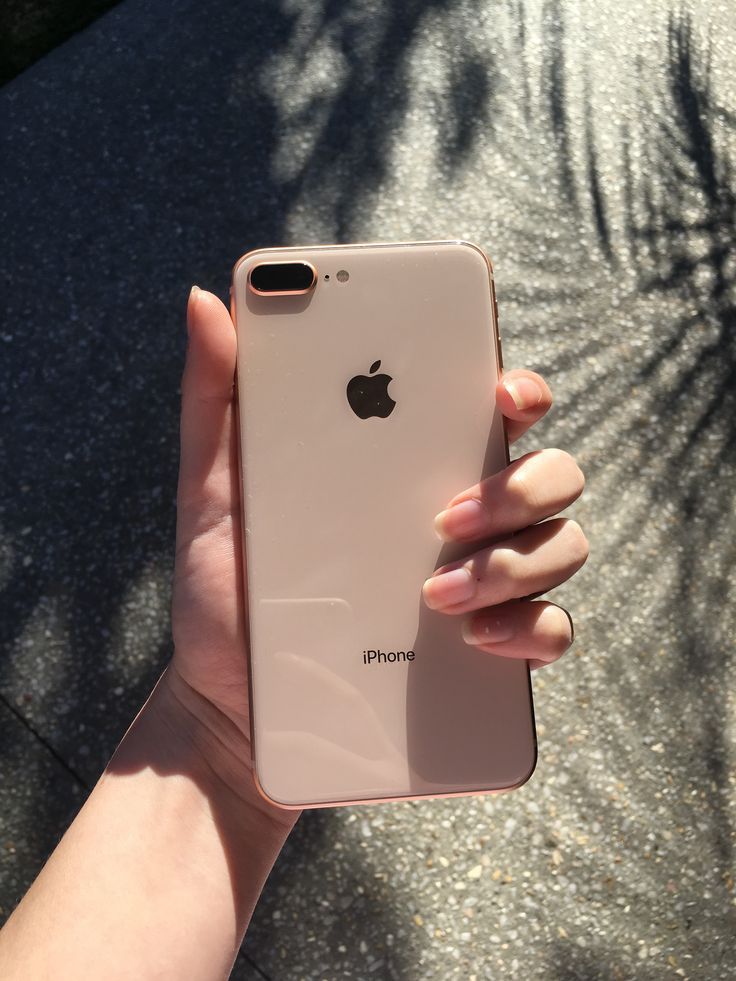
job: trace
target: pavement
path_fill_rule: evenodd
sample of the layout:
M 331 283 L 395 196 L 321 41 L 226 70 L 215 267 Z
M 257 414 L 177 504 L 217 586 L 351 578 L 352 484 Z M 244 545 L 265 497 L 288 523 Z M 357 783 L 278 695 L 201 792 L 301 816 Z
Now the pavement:
M 37 873 L 171 654 L 168 615 L 174 539 L 178 406 L 186 298 L 192 282 L 226 296 L 233 261 L 256 244 L 463 237 L 482 245 L 494 259 L 506 364 L 543 371 L 556 394 L 555 408 L 517 452 L 554 444 L 574 452 L 587 474 L 586 494 L 570 511 L 588 533 L 592 553 L 584 572 L 552 594 L 576 619 L 576 644 L 563 661 L 533 676 L 541 756 L 531 782 L 509 795 L 304 813 L 273 870 L 234 970 L 234 979 L 285 981 L 383 978 L 401 981 L 728 978 L 736 976 L 734 873 L 734 478 L 736 474 L 736 23 L 729 5 L 680 0 L 510 0 L 506 1 L 374 0 L 358 5 L 313 0 L 150 4 L 126 0 L 1 89 L 4 321 L 0 335 L 0 913 L 7 916 Z

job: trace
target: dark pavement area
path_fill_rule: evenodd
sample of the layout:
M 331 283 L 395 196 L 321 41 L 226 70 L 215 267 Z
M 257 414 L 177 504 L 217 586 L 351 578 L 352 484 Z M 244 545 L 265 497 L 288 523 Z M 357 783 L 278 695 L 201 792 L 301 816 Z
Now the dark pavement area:
M 592 556 L 581 574 L 552 595 L 576 617 L 576 645 L 560 663 L 533 675 L 541 757 L 533 780 L 511 795 L 308 812 L 301 818 L 266 887 L 232 977 L 278 981 L 336 979 L 584 981 L 614 979 L 718 981 L 736 976 L 734 873 L 734 489 L 736 482 L 736 20 L 731 4 L 549 0 L 375 0 L 359 5 L 313 0 L 150 4 L 126 0 L 1 89 L 4 318 L 0 338 L 0 906 L 4 917 L 17 903 L 96 778 L 172 652 L 168 617 L 174 546 L 179 384 L 185 344 L 184 305 L 192 282 L 226 297 L 233 262 L 254 246 L 316 242 L 466 238 L 484 247 L 494 260 L 506 366 L 527 366 L 546 375 L 557 398 L 552 412 L 515 452 L 556 444 L 577 455 L 589 482 L 571 513 L 588 533 Z
M 0 84 L 4 84 L 19 74 L 75 33 L 88 25 L 98 16 L 113 6 L 117 0 L 5 0 L 0 7 Z

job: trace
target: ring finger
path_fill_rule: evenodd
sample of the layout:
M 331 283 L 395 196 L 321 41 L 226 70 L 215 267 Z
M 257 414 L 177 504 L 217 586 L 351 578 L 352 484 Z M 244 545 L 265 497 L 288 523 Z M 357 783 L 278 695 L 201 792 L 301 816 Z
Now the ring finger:
M 441 566 L 423 585 L 424 600 L 429 608 L 452 614 L 459 614 L 545 592 L 570 578 L 586 561 L 588 554 L 588 543 L 579 525 L 570 519 L 557 518 L 534 525 L 515 535 L 477 552 L 464 560 Z

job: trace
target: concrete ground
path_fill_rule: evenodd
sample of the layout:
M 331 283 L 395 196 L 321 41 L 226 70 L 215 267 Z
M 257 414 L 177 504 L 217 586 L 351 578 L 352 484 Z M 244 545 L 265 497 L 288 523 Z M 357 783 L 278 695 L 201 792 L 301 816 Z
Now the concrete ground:
M 401 0 L 345 4 L 311 0 L 150 4 L 127 0 L 0 90 L 5 164 L 1 174 L 5 321 L 1 329 L 0 570 L 0 906 L 5 916 L 16 904 L 94 781 L 170 653 L 168 608 L 173 552 L 178 406 L 186 296 L 193 281 L 225 297 L 233 260 L 255 244 L 463 237 L 484 245 L 495 261 L 506 364 L 543 371 L 556 393 L 556 408 L 518 451 L 555 444 L 576 453 L 589 479 L 584 498 L 570 511 L 586 528 L 593 549 L 585 571 L 554 594 L 576 617 L 576 643 L 564 661 L 534 676 L 541 759 L 532 781 L 512 795 L 307 812 L 299 822 L 270 879 L 232 976 L 277 981 L 387 978 L 401 981 L 728 978 L 736 976 L 734 873 L 734 480 L 736 468 L 736 23 L 731 5 L 679 0 Z

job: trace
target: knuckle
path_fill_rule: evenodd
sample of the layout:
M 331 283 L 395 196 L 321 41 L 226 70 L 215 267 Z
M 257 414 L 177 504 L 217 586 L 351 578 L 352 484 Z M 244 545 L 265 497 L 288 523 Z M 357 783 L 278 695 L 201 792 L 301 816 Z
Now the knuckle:
M 508 584 L 514 582 L 518 577 L 517 563 L 515 553 L 511 548 L 501 546 L 491 549 L 485 566 L 491 574 L 489 578 L 497 585 L 498 592 L 505 594 L 508 590 Z
M 557 656 L 562 654 L 569 648 L 572 643 L 571 623 L 566 613 L 558 608 L 556 619 L 556 627 L 552 639 L 552 648 Z
M 544 452 L 548 466 L 564 476 L 564 480 L 570 499 L 576 499 L 582 492 L 585 485 L 585 477 L 575 458 L 568 452 L 559 448 L 547 448 Z
M 547 448 L 524 457 L 508 474 L 505 491 L 509 505 L 518 520 L 538 520 L 540 515 L 547 515 L 566 507 L 579 497 L 584 488 L 585 480 L 582 471 L 570 453 L 558 448 Z
M 571 457 L 574 469 L 574 477 L 576 482 L 577 492 L 576 496 L 580 496 L 583 492 L 586 484 L 586 478 L 584 472 L 575 459 Z
M 542 451 L 548 462 L 558 466 L 567 467 L 570 463 L 574 463 L 574 459 L 569 452 L 557 447 L 548 447 Z
M 578 566 L 584 564 L 589 555 L 589 544 L 587 538 L 578 522 L 572 519 L 565 519 L 565 523 L 563 529 L 566 541 L 566 550 L 572 562 Z
M 526 512 L 534 510 L 540 497 L 534 486 L 534 481 L 530 477 L 527 467 L 522 464 L 516 468 L 510 476 L 507 483 L 507 491 L 516 506 Z
M 540 651 L 538 656 L 551 660 L 557 659 L 570 647 L 573 638 L 572 623 L 571 619 L 562 608 L 552 603 L 547 603 L 538 621 L 539 643 Z

